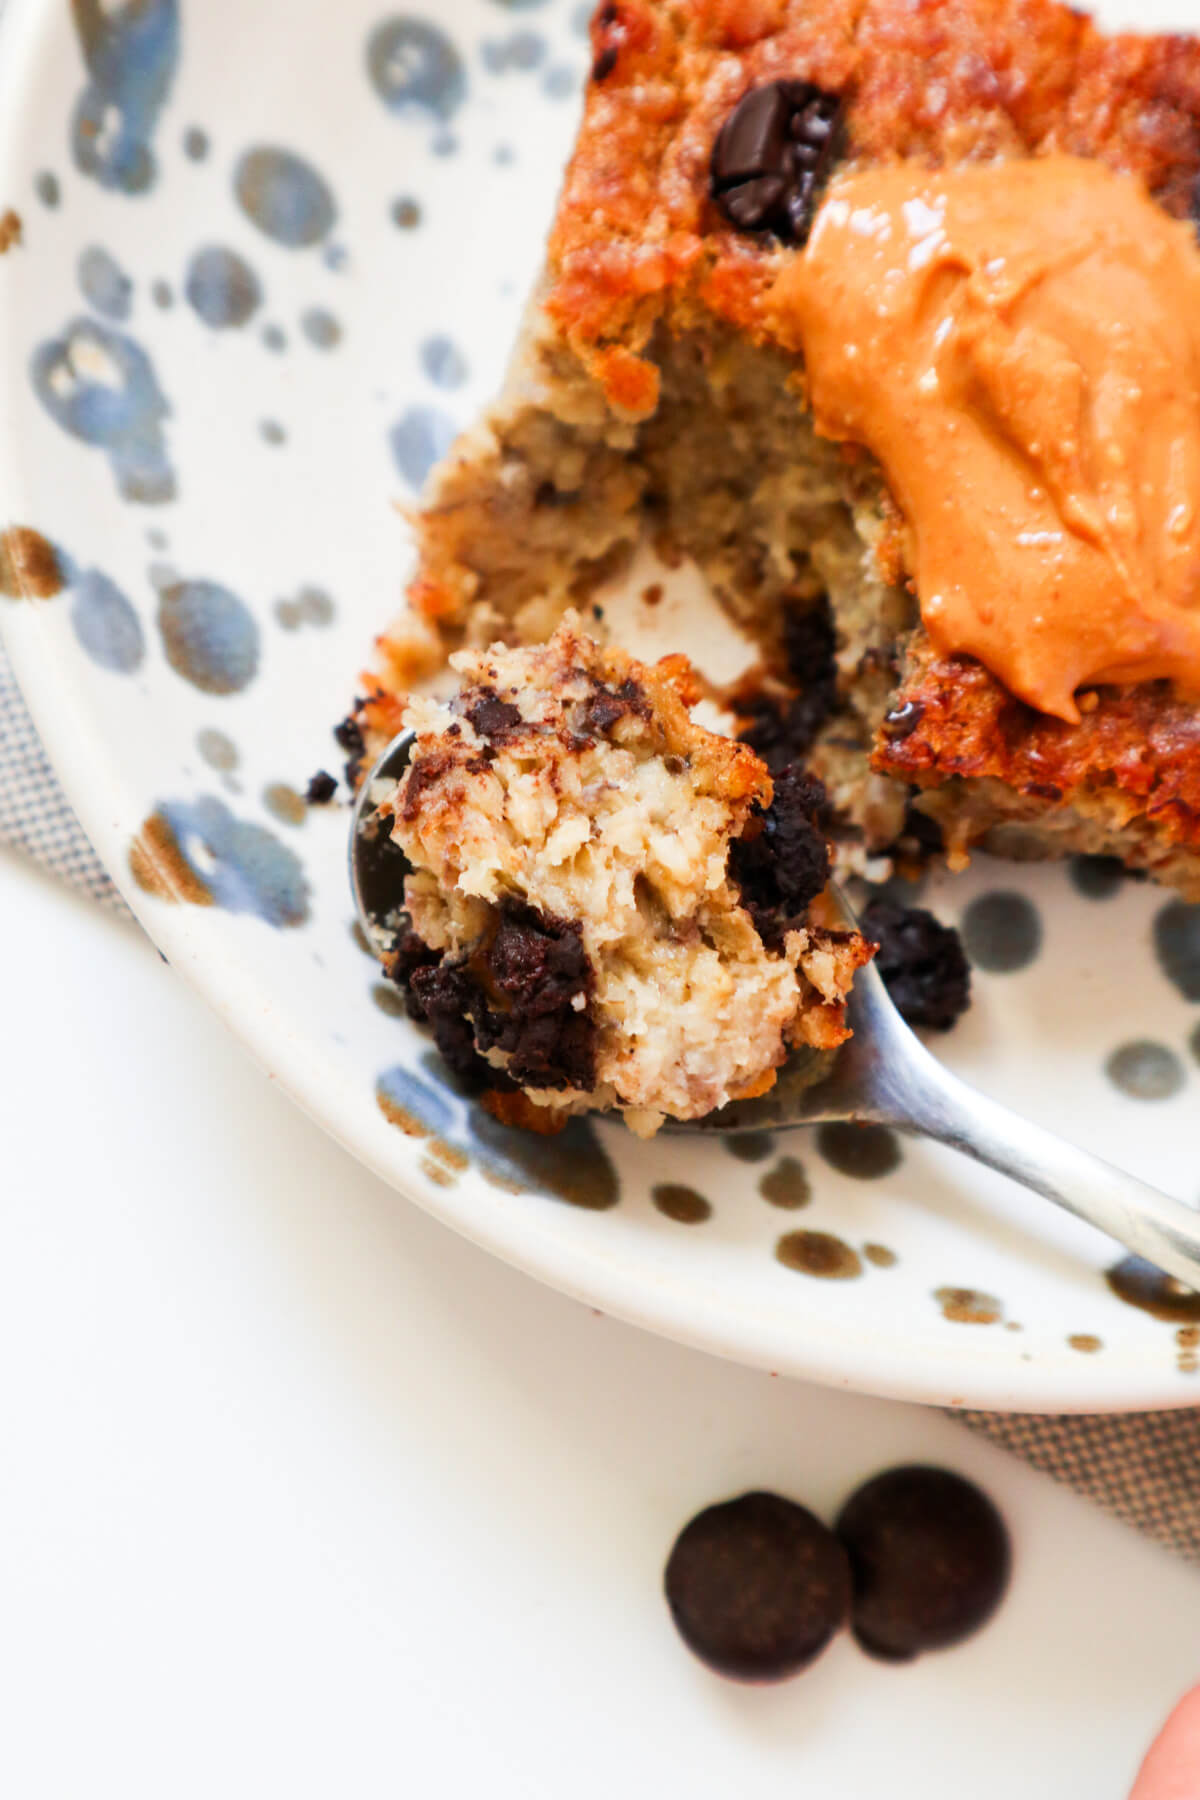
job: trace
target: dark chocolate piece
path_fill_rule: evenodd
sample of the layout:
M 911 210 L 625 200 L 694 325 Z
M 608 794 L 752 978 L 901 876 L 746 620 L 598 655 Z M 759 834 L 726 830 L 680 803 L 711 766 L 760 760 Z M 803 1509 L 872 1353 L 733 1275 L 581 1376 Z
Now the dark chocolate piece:
M 349 754 L 343 770 L 347 783 L 353 790 L 357 785 L 365 753 L 365 741 L 362 729 L 355 714 L 362 701 L 356 701 L 354 710 L 334 728 L 333 736 L 340 747 Z
M 820 822 L 828 802 L 822 782 L 791 766 L 776 778 L 773 802 L 766 812 L 756 812 L 742 838 L 730 846 L 730 874 L 741 888 L 743 902 L 765 944 L 772 949 L 782 944 L 786 932 L 804 924 L 809 905 L 825 889 L 831 874 L 829 851 Z
M 752 89 L 737 106 L 718 135 L 711 162 L 711 191 L 718 208 L 737 229 L 749 232 L 771 232 L 785 242 L 802 246 L 810 232 L 819 192 L 836 156 L 844 108 L 840 98 L 804 81 L 779 80 Z
M 843 1508 L 834 1527 L 850 1558 L 854 1588 L 852 1629 L 863 1650 L 884 1661 L 907 1662 L 924 1652 L 953 1646 L 977 1632 L 994 1614 L 1009 1584 L 1012 1552 L 1007 1527 L 991 1500 L 971 1482 L 940 1467 L 906 1466 L 886 1472 L 860 1487 Z
M 464 714 L 480 737 L 490 741 L 500 743 L 522 728 L 524 722 L 519 707 L 503 700 L 493 689 L 485 688 L 471 694 Z
M 800 691 L 781 703 L 766 694 L 757 695 L 740 707 L 748 721 L 738 733 L 766 763 L 775 776 L 791 763 L 802 760 L 835 709 L 837 701 L 836 636 L 827 599 L 804 610 L 788 611 L 784 623 L 784 646 L 789 672 Z
M 311 778 L 306 789 L 305 798 L 309 805 L 324 805 L 334 798 L 337 788 L 337 779 L 326 770 L 319 770 Z
M 685 1527 L 672 1549 L 665 1571 L 665 1594 L 675 1624 L 690 1649 L 714 1671 L 734 1679 L 756 1682 L 778 1681 L 801 1671 L 816 1659 L 848 1619 L 852 1582 L 846 1552 L 828 1528 L 808 1510 L 771 1493 L 754 1492 L 704 1510 Z
M 585 952 L 579 923 L 551 919 L 531 908 L 509 902 L 491 939 L 468 954 L 448 957 L 431 967 L 417 967 L 409 978 L 414 996 L 433 1028 L 440 1053 L 461 1073 L 470 1065 L 466 1050 L 504 1053 L 510 1077 L 522 1087 L 588 1091 L 595 1086 L 595 1025 L 589 1004 L 595 980 Z
M 882 898 L 871 900 L 859 918 L 863 934 L 880 945 L 875 963 L 899 1012 L 911 1026 L 948 1032 L 971 1005 L 971 970 L 957 930 L 941 924 L 931 912 Z

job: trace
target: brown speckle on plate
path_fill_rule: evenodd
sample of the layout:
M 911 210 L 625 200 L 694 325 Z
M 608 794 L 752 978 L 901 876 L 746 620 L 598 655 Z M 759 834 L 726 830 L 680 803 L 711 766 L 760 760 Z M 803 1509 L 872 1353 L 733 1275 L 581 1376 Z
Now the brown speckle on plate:
M 991 1325 L 1003 1320 L 1003 1303 L 992 1295 L 969 1288 L 945 1286 L 935 1290 L 934 1296 L 941 1306 L 944 1318 L 951 1322 L 978 1325 Z
M 847 1280 L 860 1276 L 863 1271 L 861 1258 L 851 1246 L 832 1234 L 816 1231 L 796 1231 L 779 1238 L 776 1248 L 776 1259 L 786 1267 L 820 1279 Z
M 29 527 L 12 526 L 0 534 L 0 592 L 10 598 L 31 599 L 49 599 L 63 590 L 65 579 L 57 552 L 43 535 Z
M 131 874 L 142 891 L 169 902 L 208 906 L 214 903 L 211 891 L 196 873 L 184 855 L 169 823 L 162 814 L 156 812 L 147 819 L 130 845 L 128 861 Z

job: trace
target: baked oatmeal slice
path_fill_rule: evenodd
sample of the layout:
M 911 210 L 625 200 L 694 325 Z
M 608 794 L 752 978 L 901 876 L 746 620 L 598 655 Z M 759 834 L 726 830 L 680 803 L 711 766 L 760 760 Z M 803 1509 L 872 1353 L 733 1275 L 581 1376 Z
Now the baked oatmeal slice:
M 644 666 L 616 648 L 598 646 L 569 614 L 545 646 L 462 651 L 452 659 L 462 686 L 450 700 L 413 699 L 404 720 L 417 734 L 409 767 L 380 810 L 412 869 L 404 888 L 411 928 L 389 963 L 452 1065 L 491 1080 L 490 1108 L 510 1121 L 552 1131 L 574 1111 L 618 1110 L 638 1135 L 652 1135 L 666 1119 L 700 1119 L 731 1101 L 767 1092 L 792 1048 L 835 1049 L 848 1035 L 844 1007 L 855 973 L 872 954 L 862 937 L 820 922 L 831 864 L 819 817 L 824 797 L 817 783 L 793 770 L 773 779 L 751 748 L 706 730 L 689 716 L 699 695 L 685 658 Z
M 1200 47 L 1189 37 L 1105 37 L 1080 11 L 1042 0 L 616 0 L 604 0 L 593 20 L 594 63 L 581 136 L 566 178 L 544 272 L 503 396 L 433 477 L 418 520 L 419 562 L 410 614 L 382 639 L 376 725 L 387 728 L 389 702 L 458 643 L 543 641 L 569 606 L 584 606 L 644 539 L 697 563 L 729 613 L 760 641 L 762 665 L 732 698 L 757 739 L 783 740 L 827 782 L 839 837 L 878 851 L 902 836 L 913 789 L 958 845 L 983 839 L 1003 850 L 1019 839 L 1023 853 L 1049 855 L 1084 845 L 1113 853 L 1190 892 L 1200 887 L 1200 812 L 1176 798 L 1189 783 L 1198 710 L 1160 683 L 1115 696 L 1142 736 L 1139 772 L 1115 780 L 1111 747 L 1119 722 L 1054 727 L 1055 755 L 1074 772 L 1070 783 L 1013 775 L 1035 761 L 1040 741 L 1030 709 L 1005 710 L 1008 758 L 991 755 L 981 783 L 963 767 L 960 720 L 984 691 L 1003 710 L 1007 691 L 970 658 L 925 657 L 914 638 L 925 724 L 906 752 L 881 721 L 898 707 L 899 647 L 919 617 L 898 512 L 871 455 L 817 436 L 806 404 L 803 359 L 779 334 L 770 301 L 782 273 L 801 256 L 815 206 L 844 179 L 899 161 L 914 172 L 1068 153 L 1135 180 L 1170 217 L 1187 217 L 1200 171 Z M 831 621 L 833 666 L 787 655 L 813 619 Z M 777 168 L 779 132 L 798 148 Z

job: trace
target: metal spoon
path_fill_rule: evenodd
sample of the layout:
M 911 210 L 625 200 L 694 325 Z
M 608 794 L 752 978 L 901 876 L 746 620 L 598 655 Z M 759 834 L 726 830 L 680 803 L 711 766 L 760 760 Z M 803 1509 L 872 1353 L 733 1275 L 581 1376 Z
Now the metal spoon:
M 1191 1288 L 1200 1288 L 1200 1214 L 987 1098 L 943 1068 L 902 1020 L 873 964 L 857 974 L 849 1007 L 854 1037 L 832 1057 L 799 1054 L 786 1066 L 772 1092 L 757 1100 L 732 1103 L 702 1122 L 668 1126 L 673 1133 L 772 1131 L 829 1122 L 871 1123 L 932 1138 L 1009 1177 L 1094 1226 Z M 354 811 L 350 848 L 351 881 L 361 923 L 373 945 L 385 950 L 395 930 L 407 860 L 372 823 L 374 782 L 399 778 L 407 764 L 414 733 L 394 739 L 362 785 Z M 836 895 L 848 925 L 854 923 L 853 913 L 840 894 Z

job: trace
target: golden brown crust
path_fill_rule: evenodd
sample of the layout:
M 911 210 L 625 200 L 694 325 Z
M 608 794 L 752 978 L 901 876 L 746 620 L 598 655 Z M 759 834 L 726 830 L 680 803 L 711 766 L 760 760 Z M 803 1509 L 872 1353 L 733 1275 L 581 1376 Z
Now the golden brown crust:
M 787 74 L 846 96 L 848 167 L 897 156 L 947 161 L 1065 149 L 1141 177 L 1172 214 L 1187 213 L 1200 165 L 1200 41 L 1182 37 L 1104 37 L 1083 14 L 1049 0 L 690 0 L 604 0 L 593 22 L 594 65 L 583 128 L 568 174 L 551 242 L 552 282 L 546 308 L 620 411 L 643 417 L 657 401 L 657 373 L 639 357 L 658 318 L 706 308 L 739 330 L 767 337 L 761 301 L 787 250 L 731 230 L 709 199 L 709 167 L 715 136 L 743 93 L 762 81 Z
M 971 658 L 939 658 L 922 630 L 910 642 L 905 675 L 879 739 L 873 761 L 876 771 L 925 787 L 955 779 L 998 782 L 1046 812 L 1076 803 L 1081 796 L 1105 794 L 1117 803 L 1117 813 L 1146 818 L 1162 843 L 1200 848 L 1200 713 L 1160 683 L 1127 689 L 1100 689 L 1077 727 L 1040 714 L 1013 697 L 993 676 Z

